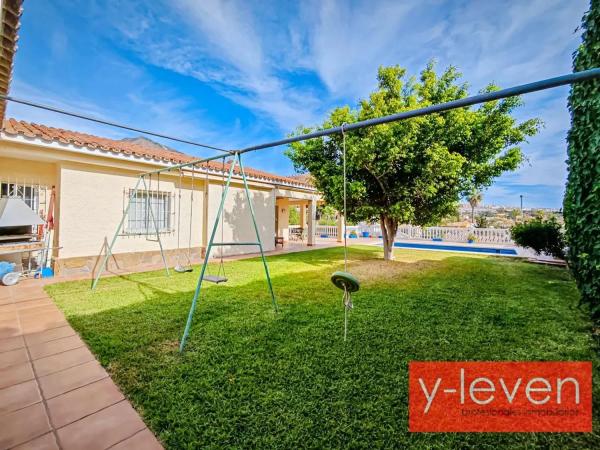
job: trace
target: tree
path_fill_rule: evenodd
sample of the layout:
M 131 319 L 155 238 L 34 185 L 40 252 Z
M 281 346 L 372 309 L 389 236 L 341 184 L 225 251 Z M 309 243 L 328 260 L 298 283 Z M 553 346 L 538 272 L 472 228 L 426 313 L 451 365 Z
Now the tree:
M 557 220 L 553 217 L 549 219 L 540 218 L 538 217 L 526 222 L 516 224 L 510 230 L 512 240 L 520 246 L 532 248 L 538 255 L 542 253 L 553 256 L 560 259 L 564 259 L 564 251 L 565 245 L 564 236 L 560 225 Z
M 571 112 L 571 128 L 568 134 L 568 177 L 564 202 L 564 218 L 569 249 L 568 256 L 569 264 L 581 294 L 581 301 L 590 305 L 593 316 L 600 319 L 600 174 L 600 80 L 596 79 L 572 85 L 569 100 L 569 108 Z M 574 71 L 580 71 L 600 66 L 600 0 L 592 0 L 590 9 L 583 17 L 583 41 L 574 56 Z
M 443 217 L 451 213 L 462 195 L 490 185 L 495 177 L 518 167 L 523 158 L 518 144 L 537 132 L 540 122 L 535 118 L 518 124 L 510 113 L 521 104 L 521 99 L 513 98 L 487 103 L 476 108 L 465 108 L 362 129 L 346 133 L 348 220 L 379 221 L 382 229 L 385 260 L 393 259 L 393 243 L 399 222 L 426 225 L 439 222 Z M 439 76 L 435 70 L 435 65 L 432 61 L 421 73 L 419 79 L 406 77 L 406 70 L 398 66 L 380 67 L 378 74 L 378 89 L 360 102 L 356 110 L 347 106 L 334 109 L 319 129 L 323 129 L 463 98 L 469 94 L 467 84 L 457 82 L 461 76 L 454 67 L 449 67 Z M 291 144 L 288 153 L 298 172 L 311 172 L 316 187 L 322 194 L 326 202 L 341 211 L 343 202 L 342 149 L 342 135 L 335 135 Z M 306 133 L 316 129 L 299 127 L 297 133 Z M 497 90 L 497 86 L 489 85 L 484 91 Z
M 329 205 L 325 205 L 318 208 L 319 222 L 320 225 L 329 225 L 331 226 L 336 224 L 336 209 Z
M 486 228 L 489 226 L 489 222 L 487 217 L 485 215 L 481 215 L 481 214 L 477 216 L 476 221 L 476 227 L 479 228 Z
M 289 225 L 300 225 L 300 218 L 299 213 L 297 207 L 293 206 L 290 206 L 289 211 Z
M 471 207 L 472 212 L 471 217 L 471 222 L 474 223 L 474 209 L 481 203 L 482 199 L 482 193 L 479 191 L 474 191 L 470 193 L 468 197 L 468 201 Z

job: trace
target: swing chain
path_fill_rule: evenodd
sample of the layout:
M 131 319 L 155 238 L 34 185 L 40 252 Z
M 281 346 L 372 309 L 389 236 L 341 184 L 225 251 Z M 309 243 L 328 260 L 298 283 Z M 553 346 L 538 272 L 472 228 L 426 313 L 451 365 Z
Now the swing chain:
M 342 154 L 343 158 L 343 223 L 344 245 L 344 271 L 348 272 L 347 271 L 347 222 L 346 217 L 347 211 L 346 188 L 346 138 L 345 129 L 346 121 L 341 126 L 342 142 L 342 146 L 343 150 Z

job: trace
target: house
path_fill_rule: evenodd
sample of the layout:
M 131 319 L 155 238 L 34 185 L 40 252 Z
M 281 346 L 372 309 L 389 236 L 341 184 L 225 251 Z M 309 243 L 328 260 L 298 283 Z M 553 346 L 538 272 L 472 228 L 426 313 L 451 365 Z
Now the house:
M 114 257 L 109 260 L 109 266 L 130 270 L 160 264 L 161 257 L 150 212 L 154 212 L 161 241 L 170 266 L 189 256 L 194 263 L 199 261 L 207 245 L 209 228 L 214 222 L 221 196 L 224 177 L 229 167 L 228 161 L 205 164 L 192 171 L 176 169 L 152 178 L 144 188 L 134 189 L 141 173 L 170 167 L 197 159 L 144 138 L 115 140 L 13 119 L 5 119 L 6 101 L 0 100 L 0 197 L 21 199 L 41 217 L 53 223 L 53 228 L 47 240 L 52 248 L 51 263 L 56 274 L 93 272 L 123 218 L 124 222 L 113 249 Z M 306 222 L 300 226 L 308 230 L 306 244 L 314 245 L 316 227 L 315 216 L 319 196 L 308 179 L 282 176 L 253 169 L 245 168 L 264 248 L 267 252 L 275 248 L 275 237 L 289 239 L 289 209 L 299 207 Z M 240 174 L 236 170 L 223 213 L 224 225 L 217 235 L 217 239 L 229 242 L 256 240 L 247 201 L 242 188 Z M 6 96 L 9 91 L 23 0 L 0 0 L 0 95 Z M 228 254 L 257 251 L 251 247 L 233 246 L 218 249 Z
M 188 244 L 193 262 L 198 262 L 207 244 L 209 228 L 215 220 L 221 196 L 224 176 L 230 162 L 215 161 L 187 171 L 174 170 L 148 180 L 148 187 L 134 190 L 139 174 L 197 159 L 145 139 L 117 140 L 7 118 L 0 132 L 0 196 L 21 198 L 42 217 L 47 217 L 52 202 L 53 208 L 52 265 L 57 274 L 93 272 L 109 241 L 117 229 L 130 197 L 133 201 L 113 250 L 114 256 L 108 266 L 130 270 L 161 263 L 160 254 L 147 206 L 152 203 L 162 243 L 170 265 L 174 265 L 188 254 Z M 246 173 L 265 251 L 274 250 L 276 235 L 288 240 L 288 220 L 290 207 L 298 205 L 307 211 L 308 245 L 314 244 L 316 208 L 320 196 L 307 181 L 246 168 Z M 239 173 L 236 169 L 223 214 L 223 228 L 218 229 L 217 239 L 231 242 L 256 240 L 250 214 Z M 248 247 L 222 248 L 228 254 L 257 251 Z

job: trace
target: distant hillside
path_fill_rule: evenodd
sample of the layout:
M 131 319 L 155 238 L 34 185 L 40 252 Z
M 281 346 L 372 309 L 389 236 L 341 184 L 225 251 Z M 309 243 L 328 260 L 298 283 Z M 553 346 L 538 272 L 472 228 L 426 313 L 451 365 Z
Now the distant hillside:
M 171 148 L 146 137 L 142 136 L 130 138 L 124 138 L 120 141 L 131 143 L 142 146 L 162 150 L 166 150 L 178 153 L 182 153 Z

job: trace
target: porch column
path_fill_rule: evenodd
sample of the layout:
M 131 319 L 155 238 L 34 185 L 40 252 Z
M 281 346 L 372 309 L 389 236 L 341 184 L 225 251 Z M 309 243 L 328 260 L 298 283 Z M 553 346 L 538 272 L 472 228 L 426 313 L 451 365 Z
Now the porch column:
M 283 198 L 281 199 L 277 199 L 277 228 L 276 233 L 278 237 L 283 237 L 284 241 L 289 241 L 289 211 L 291 207 L 287 198 Z
M 343 217 L 341 212 L 337 212 L 337 242 L 343 242 L 343 232 L 344 234 L 343 227 Z
M 316 216 L 317 202 L 314 198 L 310 200 L 308 207 L 308 230 L 307 245 L 312 247 L 315 243 L 316 221 Z
M 299 224 L 301 228 L 306 229 L 307 225 L 307 220 L 306 216 L 307 208 L 307 204 L 303 203 L 301 205 L 300 203 L 299 214 Z

